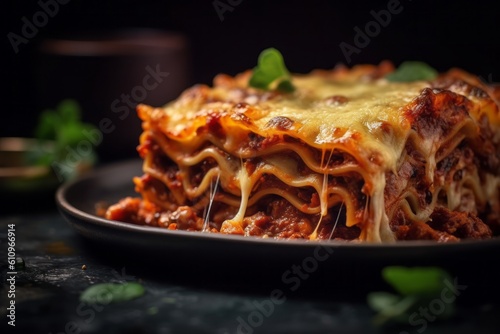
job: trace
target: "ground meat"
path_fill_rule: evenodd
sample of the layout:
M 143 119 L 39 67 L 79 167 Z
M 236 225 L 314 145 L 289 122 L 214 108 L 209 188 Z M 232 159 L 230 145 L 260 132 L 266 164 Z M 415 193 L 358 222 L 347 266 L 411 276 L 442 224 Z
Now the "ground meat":
M 274 218 L 270 226 L 267 231 L 273 236 L 280 238 L 306 238 L 314 231 L 310 221 L 305 214 L 302 213 L 287 201 L 283 199 L 272 201 L 268 208 L 268 213 Z
M 284 199 L 277 199 L 270 202 L 266 212 L 260 211 L 243 219 L 243 224 L 245 235 L 292 239 L 301 238 L 308 239 L 316 227 L 317 222 L 320 218 L 319 214 L 311 216 L 301 212 Z M 338 214 L 334 209 L 335 212 L 329 213 L 321 219 L 321 223 L 318 229 L 318 238 L 323 240 L 332 239 L 352 240 L 358 238 L 361 230 L 357 227 L 345 227 L 345 218 L 343 215 L 335 225 L 335 221 Z M 335 230 L 331 233 L 334 226 Z
M 412 222 L 411 225 L 400 226 L 397 233 L 398 239 L 411 240 L 435 240 L 441 242 L 459 241 L 458 238 L 445 232 L 435 230 L 431 227 L 425 223 L 417 222 Z
M 145 201 L 139 198 L 126 197 L 118 202 L 118 203 L 109 207 L 106 211 L 105 218 L 110 220 L 121 221 L 141 225 L 146 225 L 157 226 L 156 217 L 159 210 L 153 203 Z
M 258 236 L 263 236 L 288 239 L 306 238 L 312 233 L 313 229 L 310 221 L 307 216 L 294 207 L 287 201 L 283 199 L 277 199 L 270 202 L 266 212 L 260 211 L 243 219 L 243 224 L 245 235 Z
M 320 228 L 318 235 L 318 239 L 325 240 L 330 240 L 328 239 L 334 240 L 338 239 L 339 240 L 354 240 L 358 238 L 361 232 L 361 230 L 358 226 L 346 227 L 343 222 L 341 225 L 340 221 L 335 227 L 335 229 L 332 234 L 332 229 L 334 225 L 334 220 L 328 224 L 325 224 L 323 229 Z
M 459 241 L 461 239 L 486 239 L 492 237 L 491 229 L 480 219 L 476 216 L 467 212 L 459 212 L 451 211 L 444 207 L 436 207 L 428 223 L 413 221 L 407 218 L 403 211 L 399 210 L 394 216 L 390 224 L 392 230 L 398 240 L 435 240 L 439 242 Z
M 489 226 L 492 231 L 493 235 L 497 236 L 500 235 L 500 207 L 499 209 L 500 204 L 495 204 L 493 208 L 489 203 L 486 208 L 483 221 Z
M 251 216 L 245 217 L 243 220 L 243 224 L 245 232 L 245 235 L 256 236 L 261 236 L 265 234 L 265 230 L 268 226 L 272 218 L 261 211 L 260 211 L 255 214 Z
M 492 231 L 485 223 L 476 216 L 468 212 L 455 212 L 443 207 L 437 207 L 431 216 L 431 221 L 429 222 L 429 226 L 436 230 L 445 232 L 461 239 L 486 239 L 492 237 Z
M 176 211 L 170 212 L 163 212 L 158 219 L 158 227 L 166 227 L 170 229 L 189 230 L 193 231 L 197 231 L 202 230 L 203 226 L 203 219 L 197 216 L 194 210 L 187 206 L 179 206 Z

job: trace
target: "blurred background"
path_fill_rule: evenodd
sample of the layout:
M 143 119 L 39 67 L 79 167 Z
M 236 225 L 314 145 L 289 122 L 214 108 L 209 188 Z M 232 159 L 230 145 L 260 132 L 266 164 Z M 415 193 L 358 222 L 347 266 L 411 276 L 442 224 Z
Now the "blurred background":
M 6 87 L 2 88 L 3 120 L 0 124 L 1 136 L 32 136 L 41 112 L 46 108 L 54 109 L 60 101 L 69 98 L 76 100 L 81 107 L 83 121 L 92 124 L 103 132 L 97 151 L 99 161 L 105 162 L 136 157 L 136 147 L 141 129 L 133 107 L 140 102 L 159 106 L 173 99 L 184 89 L 196 83 L 209 84 L 217 73 L 234 74 L 255 66 L 259 52 L 268 47 L 275 47 L 283 53 L 288 68 L 293 72 L 304 73 L 316 68 L 332 68 L 337 64 L 378 63 L 383 60 L 392 60 L 396 65 L 405 60 L 422 60 L 441 71 L 457 66 L 479 75 L 486 81 L 500 81 L 500 22 L 494 1 L 428 1 L 424 0 L 344 1 L 327 1 L 191 0 L 179 1 L 123 0 L 117 1 L 65 0 L 16 1 L 10 0 L 2 12 L 3 35 L 2 42 L 2 78 Z
M 423 60 L 441 72 L 457 66 L 478 75 L 488 82 L 500 82 L 500 20 L 496 1 L 376 0 L 302 0 L 98 0 L 8 0 L 1 3 L 1 78 L 4 83 L 1 90 L 0 153 L 0 223 L 18 223 L 18 255 L 26 259 L 26 269 L 21 269 L 17 282 L 18 296 L 18 325 L 58 333 L 68 329 L 75 319 L 80 325 L 87 317 L 79 313 L 78 294 L 94 282 L 115 282 L 117 270 L 131 279 L 140 278 L 147 286 L 146 298 L 116 307 L 108 307 L 89 325 L 85 320 L 85 333 L 149 333 L 151 328 L 186 328 L 195 322 L 208 333 L 211 324 L 237 327 L 236 318 L 252 311 L 246 304 L 266 301 L 272 288 L 283 286 L 281 279 L 288 262 L 259 263 L 257 270 L 240 270 L 241 261 L 204 261 L 213 254 L 202 250 L 192 266 L 185 266 L 186 253 L 180 249 L 179 256 L 161 256 L 169 262 L 164 266 L 153 256 L 124 256 L 121 250 L 136 250 L 82 243 L 55 212 L 54 191 L 68 175 L 76 175 L 97 163 L 103 164 L 136 158 L 141 126 L 134 107 L 138 102 L 160 106 L 172 100 L 188 87 L 198 83 L 211 84 L 214 76 L 220 73 L 235 74 L 254 67 L 260 51 L 273 46 L 281 51 L 289 71 L 303 74 L 318 68 L 330 69 L 341 63 L 350 66 L 391 60 L 397 65 L 406 60 Z M 345 330 L 370 321 L 370 309 L 357 304 L 336 304 L 347 296 L 364 301 L 366 291 L 385 284 L 379 277 L 379 266 L 394 261 L 369 254 L 368 261 L 351 263 L 338 272 L 325 265 L 291 299 L 311 298 L 307 293 L 314 292 L 329 302 L 286 303 L 267 324 L 287 323 L 284 330 L 314 329 L 316 325 L 341 324 Z M 409 256 L 407 263 L 418 264 L 439 263 L 458 276 L 460 283 L 470 286 L 460 303 L 475 300 L 498 301 L 498 276 L 493 269 L 494 253 L 478 245 L 475 252 L 463 252 L 449 259 Z M 451 321 L 463 332 L 483 333 L 480 328 L 498 326 L 497 303 L 478 306 L 473 305 Z M 36 137 L 55 137 L 56 145 L 32 146 L 31 151 L 55 150 L 57 154 L 38 156 L 40 164 L 21 169 L 24 147 L 1 139 L 7 137 Z M 351 260 L 352 254 L 346 261 L 342 255 L 331 257 L 334 267 Z M 94 199 L 83 193 L 81 200 L 92 207 Z M 133 182 L 127 180 L 126 188 L 133 192 Z M 236 298 L 232 289 L 246 297 Z M 74 119 L 79 112 L 83 125 Z M 426 333 L 438 333 L 440 327 L 432 329 Z M 41 114 L 46 124 L 40 128 Z M 307 320 L 302 327 L 300 314 Z M 6 226 L 0 232 L 6 238 Z

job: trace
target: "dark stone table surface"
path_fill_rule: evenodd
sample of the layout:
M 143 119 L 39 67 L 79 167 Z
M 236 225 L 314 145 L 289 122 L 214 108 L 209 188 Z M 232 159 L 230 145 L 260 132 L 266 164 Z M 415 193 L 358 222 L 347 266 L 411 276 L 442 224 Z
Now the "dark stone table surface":
M 138 258 L 104 245 L 98 245 L 79 236 L 64 220 L 58 212 L 50 195 L 42 208 L 35 209 L 26 201 L 14 208 L 3 207 L 0 219 L 0 242 L 1 285 L 0 333 L 203 333 L 464 333 L 500 333 L 498 253 L 466 262 L 478 264 L 472 268 L 460 266 L 461 259 L 454 259 L 455 267 L 450 267 L 451 274 L 468 287 L 456 300 L 457 312 L 450 320 L 436 320 L 412 326 L 409 322 L 376 327 L 372 323 L 373 311 L 366 305 L 366 294 L 371 291 L 390 290 L 380 278 L 380 268 L 373 264 L 360 262 L 340 268 L 330 268 L 313 274 L 295 291 L 286 288 L 281 281 L 283 268 L 261 271 L 246 267 L 244 263 L 232 262 L 228 270 L 221 259 L 213 259 L 213 263 L 193 266 L 187 261 L 175 261 L 176 254 L 151 254 L 151 259 L 143 255 Z M 140 282 L 145 288 L 145 294 L 137 299 L 116 303 L 92 305 L 81 302 L 79 298 L 82 292 L 94 283 Z M 15 327 L 8 325 L 9 279 L 7 232 L 9 224 L 15 224 L 16 256 L 24 259 L 25 267 L 17 270 L 15 277 Z M 277 289 L 285 293 L 281 303 L 270 306 L 270 294 Z

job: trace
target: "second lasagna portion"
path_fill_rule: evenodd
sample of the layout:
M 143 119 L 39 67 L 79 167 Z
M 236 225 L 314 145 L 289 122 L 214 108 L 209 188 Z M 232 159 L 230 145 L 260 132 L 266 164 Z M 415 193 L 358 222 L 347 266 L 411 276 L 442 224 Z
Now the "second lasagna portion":
M 292 78 L 296 89 L 293 93 L 268 92 L 248 87 L 248 72 L 234 78 L 223 75 L 216 77 L 214 87 L 199 85 L 185 91 L 180 98 L 160 109 L 140 104 L 138 111 L 144 129 L 138 150 L 144 161 L 144 175 L 133 180 L 142 198 L 128 198 L 108 208 L 106 218 L 175 229 L 282 238 L 333 239 L 385 242 L 397 240 L 430 239 L 450 241 L 468 238 L 486 238 L 500 234 L 500 152 L 499 111 L 493 94 L 475 78 L 460 71 L 452 71 L 431 82 L 425 81 L 406 83 L 389 82 L 382 77 L 393 69 L 385 66 L 359 66 L 349 70 L 319 71 Z

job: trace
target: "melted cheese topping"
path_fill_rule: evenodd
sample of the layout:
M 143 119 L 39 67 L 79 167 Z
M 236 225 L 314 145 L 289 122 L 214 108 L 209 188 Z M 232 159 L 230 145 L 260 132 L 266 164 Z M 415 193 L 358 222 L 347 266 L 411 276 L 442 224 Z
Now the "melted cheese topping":
M 226 119 L 228 142 L 224 147 L 229 150 L 238 149 L 239 139 L 235 134 L 245 130 L 254 132 L 265 137 L 281 132 L 302 140 L 312 146 L 327 149 L 342 147 L 346 151 L 352 154 L 370 154 L 374 151 L 383 156 L 382 160 L 385 168 L 394 168 L 404 146 L 410 127 L 403 114 L 403 110 L 428 84 L 427 82 L 393 83 L 382 80 L 364 83 L 336 81 L 321 77 L 309 76 L 301 76 L 293 78 L 297 89 L 294 93 L 266 101 L 256 101 L 254 96 L 247 97 L 241 101 L 235 101 L 234 93 L 225 88 L 215 88 L 207 93 L 209 98 L 222 102 L 208 102 L 204 99 L 191 98 L 178 100 L 157 112 L 153 117 L 162 120 L 161 127 L 169 132 L 172 137 L 187 145 L 195 140 L 198 128 L 206 125 L 207 115 L 218 114 Z M 240 112 L 234 108 L 235 102 L 257 102 L 242 113 L 245 117 L 242 122 L 229 117 Z M 289 129 L 281 130 L 268 126 L 277 117 L 285 117 L 294 123 Z M 342 96 L 349 100 L 345 103 L 332 103 L 327 100 L 335 96 Z
M 361 229 L 360 241 L 395 241 L 389 225 L 390 218 L 385 210 L 384 193 L 387 172 L 395 173 L 407 157 L 403 152 L 410 137 L 426 159 L 425 172 L 427 182 L 432 185 L 436 163 L 436 154 L 445 141 L 452 150 L 465 136 L 473 133 L 477 122 L 483 113 L 493 119 L 491 123 L 498 123 L 498 108 L 490 103 L 488 108 L 476 106 L 471 112 L 473 118 L 456 126 L 447 138 L 421 138 L 415 133 L 406 110 L 430 83 L 421 81 L 409 83 L 392 83 L 385 80 L 338 79 L 319 75 L 305 75 L 292 78 L 296 89 L 292 94 L 273 95 L 234 82 L 230 87 L 218 86 L 211 88 L 199 86 L 187 91 L 177 100 L 160 109 L 139 105 L 139 116 L 145 121 L 145 131 L 150 131 L 164 153 L 177 164 L 183 175 L 183 194 L 176 188 L 173 193 L 179 200 L 185 195 L 190 201 L 204 195 L 216 176 L 223 193 L 218 195 L 218 200 L 235 207 L 236 215 L 222 224 L 221 232 L 243 234 L 243 221 L 248 207 L 257 203 L 262 197 L 272 194 L 281 196 L 302 212 L 322 216 L 310 238 L 315 240 L 321 220 L 332 206 L 340 204 L 346 208 L 346 227 L 358 225 Z M 287 187 L 309 187 L 316 190 L 320 202 L 318 207 L 312 207 L 301 198 L 280 188 L 255 189 L 263 174 L 273 175 Z M 343 186 L 331 181 L 334 177 L 351 178 L 354 173 L 365 182 L 360 192 L 367 196 L 365 212 L 361 220 L 355 215 L 350 192 Z M 414 213 L 412 209 L 418 205 L 414 195 L 409 191 L 401 196 L 400 207 L 416 220 L 425 221 L 432 212 L 431 206 Z M 217 165 L 205 173 L 198 185 L 191 184 L 189 169 L 207 159 L 213 159 Z M 267 139 L 286 135 L 300 142 L 282 141 L 257 149 L 249 146 L 252 134 Z M 331 166 L 330 159 L 334 151 L 346 153 L 353 161 Z M 451 206 L 457 206 L 461 198 L 460 191 L 446 188 Z M 263 162 L 249 173 L 246 167 L 245 159 L 259 157 Z M 294 152 L 310 170 L 309 174 L 301 174 L 296 159 L 286 156 Z M 497 194 L 499 179 L 493 176 L 495 186 L 487 191 L 492 194 Z M 150 173 L 154 173 L 151 156 L 145 160 Z M 313 154 L 314 150 L 321 150 L 321 161 Z M 431 204 L 436 205 L 437 188 Z M 472 191 L 465 189 L 464 194 Z

